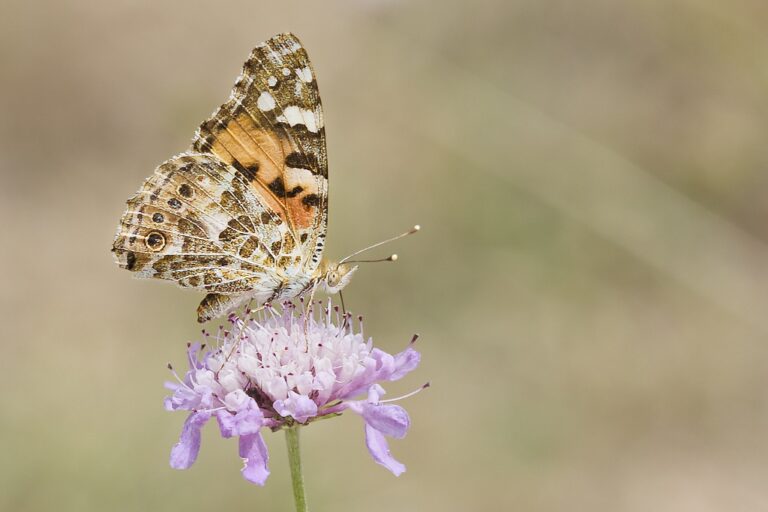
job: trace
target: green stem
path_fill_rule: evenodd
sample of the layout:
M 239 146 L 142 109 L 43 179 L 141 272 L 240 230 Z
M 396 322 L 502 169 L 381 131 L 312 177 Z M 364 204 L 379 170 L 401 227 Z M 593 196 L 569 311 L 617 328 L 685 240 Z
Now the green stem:
M 299 426 L 292 426 L 285 429 L 286 442 L 288 450 L 289 463 L 291 474 L 293 491 L 297 512 L 308 512 L 308 507 L 306 502 L 299 443 Z

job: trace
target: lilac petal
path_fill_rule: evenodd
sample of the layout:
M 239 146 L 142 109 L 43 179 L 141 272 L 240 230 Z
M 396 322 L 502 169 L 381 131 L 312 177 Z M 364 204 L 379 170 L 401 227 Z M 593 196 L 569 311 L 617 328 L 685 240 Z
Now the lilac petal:
M 396 405 L 374 404 L 362 401 L 350 402 L 347 405 L 350 410 L 362 416 L 366 424 L 386 435 L 398 439 L 405 437 L 410 425 L 409 414 L 401 407 Z
M 365 431 L 366 433 L 366 444 L 369 451 L 374 460 L 392 472 L 397 477 L 405 471 L 405 466 L 393 458 L 389 450 L 387 442 L 383 434 L 366 423 Z
M 220 429 L 222 437 L 227 438 L 238 436 L 250 435 L 258 433 L 263 426 L 263 422 L 264 418 L 262 412 L 254 405 L 242 409 L 235 414 L 225 410 L 220 410 L 216 412 L 216 416 Z
M 396 370 L 395 359 L 392 355 L 377 348 L 374 348 L 371 352 L 371 357 L 377 362 L 376 371 L 376 380 L 389 380 L 390 375 Z
M 376 348 L 374 348 L 366 359 L 362 362 L 364 370 L 358 373 L 354 378 L 334 392 L 334 398 L 339 399 L 344 399 L 354 397 L 367 389 L 374 383 L 379 380 L 387 380 L 392 372 L 395 371 L 394 357 L 387 353 Z
M 187 469 L 195 462 L 201 445 L 201 429 L 210 418 L 211 414 L 207 411 L 199 411 L 189 415 L 184 425 L 178 442 L 172 449 L 170 457 L 170 464 L 173 469 Z
M 256 434 L 244 435 L 239 438 L 239 455 L 245 459 L 245 465 L 242 470 L 242 474 L 245 479 L 258 485 L 264 485 L 270 472 L 267 465 L 269 457 L 266 445 L 261 434 L 257 433 Z
M 171 397 L 165 397 L 164 404 L 166 410 L 192 410 L 201 406 L 201 394 L 198 393 L 190 388 L 179 385 Z
M 393 381 L 400 379 L 413 370 L 420 364 L 420 353 L 409 346 L 407 349 L 399 353 L 394 356 L 394 363 L 395 369 L 389 377 L 388 380 Z
M 408 414 L 402 407 L 395 405 L 378 405 L 366 404 L 363 410 L 363 418 L 368 425 L 388 436 L 398 439 L 405 437 L 410 425 L 410 420 Z
M 378 384 L 374 384 L 369 387 L 368 394 L 367 402 L 371 404 L 378 404 L 382 396 L 386 393 L 382 386 Z
M 290 416 L 300 423 L 305 423 L 309 418 L 317 415 L 318 411 L 317 404 L 306 396 L 291 391 L 288 398 L 284 400 L 278 400 L 274 402 L 273 406 L 276 412 L 282 416 Z
M 368 395 L 367 400 L 348 401 L 343 404 L 344 408 L 349 408 L 354 412 L 362 416 L 366 407 L 371 404 L 378 404 L 380 397 L 385 394 L 385 390 L 378 384 L 371 384 L 368 389 Z

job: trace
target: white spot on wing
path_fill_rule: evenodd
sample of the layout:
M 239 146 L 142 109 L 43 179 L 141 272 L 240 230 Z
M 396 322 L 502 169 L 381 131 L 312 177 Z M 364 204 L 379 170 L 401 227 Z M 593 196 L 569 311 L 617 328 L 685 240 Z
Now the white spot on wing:
M 312 171 L 307 169 L 299 168 L 286 167 L 285 176 L 285 187 L 289 190 L 298 185 L 302 186 L 308 193 L 318 193 L 318 183 Z
M 310 68 L 308 66 L 301 69 L 297 69 L 295 70 L 298 77 L 303 81 L 308 83 L 312 82 L 313 78 L 312 72 Z
M 304 124 L 310 132 L 317 133 L 322 124 L 321 120 L 316 116 L 315 112 L 293 105 L 285 108 L 282 115 L 278 116 L 277 119 L 280 122 L 287 122 L 290 126 L 294 126 L 298 124 Z
M 257 101 L 257 107 L 262 111 L 270 111 L 275 108 L 276 104 L 274 99 L 270 93 L 266 92 L 262 92 Z
M 277 79 L 273 76 L 270 76 L 267 81 L 267 82 L 270 87 L 274 87 L 277 83 Z
M 301 109 L 297 106 L 290 106 L 284 109 L 283 116 L 284 120 L 290 124 L 290 126 L 294 126 L 297 124 L 303 123 L 303 117 L 301 113 Z
M 303 116 L 305 125 L 310 132 L 317 133 L 318 129 L 315 117 L 313 112 L 309 110 L 302 110 L 301 112 Z
M 282 70 L 283 75 L 286 76 L 290 75 L 290 71 L 289 69 L 284 67 Z

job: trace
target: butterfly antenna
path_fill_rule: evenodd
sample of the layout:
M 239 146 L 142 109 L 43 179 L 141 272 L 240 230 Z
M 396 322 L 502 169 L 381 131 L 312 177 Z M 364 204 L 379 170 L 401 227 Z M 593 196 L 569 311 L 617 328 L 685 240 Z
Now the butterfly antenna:
M 387 239 L 364 248 L 357 251 L 342 259 L 338 264 L 342 264 L 349 261 L 351 263 L 350 258 L 369 250 L 378 247 L 382 245 L 416 233 L 420 230 L 420 225 L 416 225 L 409 230 L 394 237 Z M 368 262 L 391 261 L 397 261 L 397 255 L 393 254 L 387 258 L 376 260 L 358 260 L 353 262 Z
M 393 254 L 386 258 L 385 258 L 369 260 L 347 260 L 346 263 L 363 263 L 382 262 L 386 262 L 388 261 L 393 262 L 397 260 L 398 259 L 398 255 L 397 254 Z

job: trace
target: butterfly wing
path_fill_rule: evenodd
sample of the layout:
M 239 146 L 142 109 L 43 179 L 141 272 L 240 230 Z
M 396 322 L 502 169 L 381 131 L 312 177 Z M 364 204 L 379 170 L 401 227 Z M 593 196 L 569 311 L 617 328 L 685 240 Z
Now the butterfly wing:
M 284 251 L 285 255 L 300 256 L 303 272 L 312 274 L 319 264 L 323 249 L 327 219 L 328 168 L 322 107 L 313 69 L 307 54 L 296 37 L 291 34 L 280 34 L 261 44 L 253 50 L 236 82 L 228 101 L 200 126 L 193 141 L 193 150 L 213 154 L 232 167 L 275 214 L 288 225 L 294 246 Z
M 232 168 L 210 155 L 186 153 L 173 158 L 159 166 L 153 175 L 147 179 L 134 197 L 128 200 L 128 207 L 123 215 L 113 247 L 119 266 L 137 273 L 138 277 L 171 280 L 182 286 L 223 294 L 253 292 L 266 297 L 279 285 L 280 277 L 274 270 L 284 238 L 291 238 L 287 228 L 252 191 L 249 185 L 242 182 Z
M 180 285 L 210 292 L 198 309 L 201 321 L 226 312 L 251 297 L 259 302 L 298 295 L 306 288 L 322 257 L 327 219 L 327 162 L 322 110 L 314 73 L 306 53 L 294 35 L 281 34 L 254 48 L 227 102 L 199 127 L 189 151 L 162 164 L 128 203 L 112 248 L 120 265 L 140 276 L 170 280 Z

